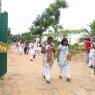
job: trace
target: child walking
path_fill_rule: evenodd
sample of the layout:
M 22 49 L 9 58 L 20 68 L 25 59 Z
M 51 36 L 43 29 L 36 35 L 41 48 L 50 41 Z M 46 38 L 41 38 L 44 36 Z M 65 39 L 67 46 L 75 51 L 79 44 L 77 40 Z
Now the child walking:
M 64 68 L 66 74 L 67 80 L 69 83 L 70 81 L 70 65 L 68 61 L 69 50 L 68 49 L 68 42 L 67 38 L 63 38 L 60 45 L 59 44 L 58 51 L 58 70 L 59 78 L 62 79 L 62 73 Z

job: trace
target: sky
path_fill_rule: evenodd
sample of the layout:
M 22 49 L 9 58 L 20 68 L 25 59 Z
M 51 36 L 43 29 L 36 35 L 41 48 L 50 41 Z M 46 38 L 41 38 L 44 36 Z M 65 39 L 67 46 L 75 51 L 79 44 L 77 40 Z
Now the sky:
M 25 32 L 29 32 L 29 29 L 33 21 L 36 19 L 37 15 L 41 14 L 45 9 L 46 8 L 48 7 L 50 3 L 54 2 L 56 0 L 2 0 L 2 12 L 7 11 L 8 13 L 8 26 L 11 30 L 11 33 L 14 34 L 20 34 Z M 95 18 L 95 0 L 66 0 L 68 4 L 68 8 L 64 9 L 61 10 L 60 23 L 64 28 L 65 29 L 79 29 L 85 27 L 83 28 L 88 28 L 88 26 Z

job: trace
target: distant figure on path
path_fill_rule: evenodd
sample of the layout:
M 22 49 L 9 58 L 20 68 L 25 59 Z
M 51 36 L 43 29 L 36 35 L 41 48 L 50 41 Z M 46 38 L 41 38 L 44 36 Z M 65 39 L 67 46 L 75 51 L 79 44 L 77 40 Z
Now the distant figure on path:
M 95 59 L 95 46 L 93 44 L 91 48 L 90 47 L 89 56 L 89 62 L 88 66 L 91 68 L 94 67 Z
M 85 41 L 85 46 L 86 58 L 86 64 L 90 63 L 89 62 L 89 52 L 91 47 L 91 43 L 90 38 L 86 38 Z
M 34 60 L 35 50 L 33 42 L 32 41 L 29 45 L 29 49 L 30 61 L 33 61 Z
M 24 46 L 24 54 L 27 54 L 28 56 L 29 45 L 27 41 L 25 41 Z
M 23 41 L 20 41 L 18 44 L 18 50 L 20 55 L 22 55 L 24 52 L 24 46 Z

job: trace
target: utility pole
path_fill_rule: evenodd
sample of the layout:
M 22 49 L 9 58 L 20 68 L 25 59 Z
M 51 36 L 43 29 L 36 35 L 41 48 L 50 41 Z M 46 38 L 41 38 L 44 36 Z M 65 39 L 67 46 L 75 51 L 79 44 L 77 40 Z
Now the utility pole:
M 2 10 L 2 0 L 0 0 L 0 14 Z

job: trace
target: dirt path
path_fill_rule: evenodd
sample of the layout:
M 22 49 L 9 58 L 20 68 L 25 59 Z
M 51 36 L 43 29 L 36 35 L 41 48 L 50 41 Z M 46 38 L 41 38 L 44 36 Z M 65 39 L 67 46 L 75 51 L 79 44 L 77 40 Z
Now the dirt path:
M 50 84 L 47 84 L 45 80 L 43 79 L 42 75 L 42 71 L 41 56 L 36 56 L 36 58 L 34 62 L 32 62 L 29 60 L 29 56 L 25 55 L 18 55 L 17 50 L 13 47 L 12 46 L 8 52 L 8 70 L 4 80 L 0 80 L 0 95 L 95 95 L 95 77 L 93 73 L 93 70 L 87 67 L 85 63 L 84 55 L 81 55 L 74 58 L 70 64 L 71 64 L 71 79 L 72 79 L 70 83 L 67 82 L 66 79 L 65 75 L 63 73 L 63 78 L 62 80 L 58 79 L 57 70 L 57 66 L 56 61 L 52 69 L 52 80 Z

